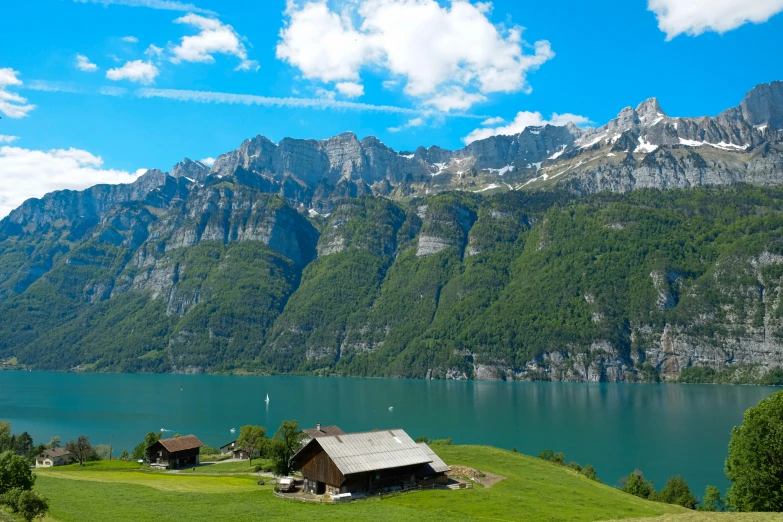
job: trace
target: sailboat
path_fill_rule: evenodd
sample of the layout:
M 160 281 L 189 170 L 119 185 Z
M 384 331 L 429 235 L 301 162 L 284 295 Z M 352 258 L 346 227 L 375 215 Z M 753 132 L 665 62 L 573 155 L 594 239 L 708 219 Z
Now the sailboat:
M 271 401 L 270 400 L 268 393 L 267 393 L 265 401 L 267 404 Z

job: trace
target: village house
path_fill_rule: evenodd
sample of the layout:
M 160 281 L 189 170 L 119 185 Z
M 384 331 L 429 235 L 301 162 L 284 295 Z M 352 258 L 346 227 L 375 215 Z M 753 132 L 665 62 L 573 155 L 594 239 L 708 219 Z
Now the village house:
M 224 445 L 219 448 L 220 454 L 221 455 L 226 455 L 233 454 L 235 449 L 236 444 L 236 440 L 234 440 Z
M 70 453 L 64 448 L 56 448 L 54 449 L 46 450 L 38 454 L 36 460 L 36 467 L 51 467 L 64 465 L 68 464 L 70 457 Z
M 239 448 L 236 444 L 236 440 L 235 440 L 220 447 L 220 455 L 232 455 L 232 458 L 237 459 L 245 460 L 251 457 L 250 453 L 245 449 Z M 260 451 L 255 451 L 252 456 L 252 458 L 260 458 Z
M 380 490 L 397 490 L 446 481 L 445 475 L 450 469 L 426 444 L 414 442 L 403 429 L 388 430 L 334 435 L 319 435 L 309 440 L 292 459 L 293 464 L 300 469 L 304 478 L 304 492 L 315 494 L 346 494 L 369 493 Z
M 147 454 L 149 461 L 153 467 L 158 467 L 168 469 L 178 469 L 184 467 L 199 465 L 199 460 L 200 448 L 204 446 L 193 434 L 185 436 L 159 440 L 147 448 Z
M 303 444 L 306 444 L 309 440 L 323 436 L 342 435 L 346 433 L 336 425 L 322 427 L 321 423 L 317 423 L 315 428 L 302 429 L 304 435 Z

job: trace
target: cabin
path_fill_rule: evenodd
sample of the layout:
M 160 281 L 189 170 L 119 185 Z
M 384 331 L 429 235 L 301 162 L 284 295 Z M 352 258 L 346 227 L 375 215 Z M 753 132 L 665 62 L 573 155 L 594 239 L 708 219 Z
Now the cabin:
M 147 454 L 149 461 L 153 467 L 158 467 L 166 469 L 178 469 L 184 467 L 199 465 L 200 448 L 204 446 L 199 439 L 192 435 L 159 440 L 147 448 Z
M 321 423 L 317 423 L 315 428 L 302 429 L 304 435 L 303 444 L 306 444 L 309 440 L 323 436 L 342 435 L 346 433 L 336 425 L 322 427 Z
M 36 458 L 36 467 L 52 467 L 66 465 L 70 460 L 70 453 L 64 448 L 57 448 L 46 450 L 38 454 Z
M 408 489 L 420 485 L 426 485 L 445 481 L 449 468 L 425 443 L 416 443 L 403 429 L 319 436 L 310 439 L 291 460 L 294 466 L 300 470 L 304 478 L 304 493 L 337 495 L 344 494 L 370 493 L 383 490 L 391 491 Z

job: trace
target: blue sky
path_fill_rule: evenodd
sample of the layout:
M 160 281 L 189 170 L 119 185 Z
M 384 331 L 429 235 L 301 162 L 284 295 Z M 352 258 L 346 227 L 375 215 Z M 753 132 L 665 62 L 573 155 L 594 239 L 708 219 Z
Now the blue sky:
M 0 35 L 0 70 L 6 70 L 5 87 L 0 74 L 0 91 L 15 96 L 16 115 L 5 113 L 0 121 L 0 177 L 26 179 L 26 167 L 39 165 L 21 152 L 78 151 L 74 157 L 59 156 L 67 165 L 46 165 L 47 179 L 22 194 L 0 194 L 0 211 L 41 190 L 123 180 L 122 174 L 153 167 L 167 170 L 185 156 L 195 159 L 213 157 L 237 147 L 244 139 L 261 133 L 277 142 L 283 137 L 324 138 L 346 131 L 376 136 L 398 151 L 424 144 L 456 148 L 489 117 L 496 120 L 483 126 L 500 132 L 540 120 L 605 123 L 623 108 L 655 95 L 670 116 L 713 115 L 740 102 L 745 92 L 759 83 L 783 79 L 783 64 L 773 46 L 783 32 L 783 3 L 779 0 L 728 0 L 718 9 L 708 0 L 626 0 L 525 2 L 498 0 L 491 3 L 424 0 L 331 0 L 327 2 L 208 0 L 40 0 L 4 3 L 4 27 Z M 210 104 L 193 100 L 208 97 Z

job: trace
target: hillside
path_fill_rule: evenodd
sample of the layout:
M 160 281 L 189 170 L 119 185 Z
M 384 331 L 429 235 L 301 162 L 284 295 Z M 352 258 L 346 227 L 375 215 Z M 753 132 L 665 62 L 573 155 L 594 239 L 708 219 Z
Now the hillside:
M 783 363 L 783 323 L 779 289 L 783 270 L 783 193 L 781 189 L 744 186 L 581 196 L 566 191 L 508 192 L 489 195 L 455 192 L 397 202 L 370 196 L 341 200 L 328 217 L 303 215 L 278 196 L 268 195 L 234 176 L 210 179 L 193 187 L 171 182 L 148 191 L 138 189 L 142 201 L 120 201 L 101 211 L 85 203 L 78 214 L 64 215 L 42 227 L 16 226 L 12 220 L 0 221 L 0 358 L 14 357 L 27 368 L 111 371 L 304 373 L 421 378 L 598 381 L 652 381 L 677 379 L 730 382 L 779 382 Z M 87 201 L 90 192 L 69 195 Z
M 477 487 L 459 491 L 425 491 L 340 505 L 320 505 L 280 499 L 273 496 L 271 486 L 256 486 L 257 476 L 193 476 L 105 469 L 100 470 L 64 468 L 40 471 L 36 488 L 51 500 L 51 517 L 59 522 L 111 520 L 121 521 L 212 520 L 219 511 L 221 520 L 246 520 L 262 513 L 267 520 L 289 519 L 347 520 L 366 519 L 391 521 L 400 520 L 516 520 L 522 517 L 526 520 L 586 521 L 649 516 L 686 512 L 684 508 L 643 500 L 590 480 L 565 468 L 528 457 L 486 447 L 455 446 L 436 449 L 449 465 L 462 464 L 503 475 L 508 478 L 490 488 Z

